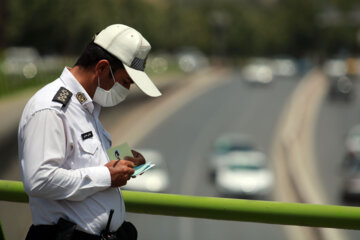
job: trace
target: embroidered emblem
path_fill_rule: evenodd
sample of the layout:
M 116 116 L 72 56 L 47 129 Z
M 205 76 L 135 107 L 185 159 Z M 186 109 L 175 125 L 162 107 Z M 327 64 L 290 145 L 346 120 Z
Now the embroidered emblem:
M 66 106 L 70 99 L 71 99 L 72 93 L 70 91 L 63 87 L 61 87 L 56 94 L 52 100 L 53 101 L 57 102 L 62 103 L 63 106 L 62 107 Z
M 82 104 L 87 100 L 84 94 L 80 92 L 79 91 L 76 95 L 76 97 L 81 104 Z
M 81 134 L 82 139 L 85 140 L 89 138 L 92 138 L 93 136 L 93 135 L 92 131 L 91 131 Z

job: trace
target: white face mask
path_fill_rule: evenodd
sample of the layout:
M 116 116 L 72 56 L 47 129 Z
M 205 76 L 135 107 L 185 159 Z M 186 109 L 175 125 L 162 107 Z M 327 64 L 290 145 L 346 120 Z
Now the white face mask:
M 116 82 L 112 72 L 111 67 L 110 66 L 110 70 L 113 80 L 114 80 L 114 84 L 110 90 L 106 90 L 100 87 L 100 79 L 98 76 L 98 85 L 95 92 L 93 99 L 93 101 L 104 107 L 111 107 L 116 105 L 125 100 L 130 90 L 126 88 L 117 82 Z

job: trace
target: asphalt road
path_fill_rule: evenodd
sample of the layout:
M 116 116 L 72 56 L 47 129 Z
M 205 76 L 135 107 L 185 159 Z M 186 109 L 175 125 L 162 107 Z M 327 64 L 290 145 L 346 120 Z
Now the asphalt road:
M 207 170 L 207 163 L 212 141 L 219 134 L 231 131 L 243 132 L 252 135 L 260 148 L 269 156 L 272 142 L 281 112 L 300 79 L 276 79 L 273 84 L 266 86 L 250 86 L 241 81 L 239 74 L 235 71 L 225 77 L 221 76 L 214 82 L 207 84 L 213 86 L 204 91 L 189 91 L 185 99 L 176 99 L 152 121 L 146 124 L 153 124 L 152 128 L 145 133 L 133 132 L 137 137 L 134 146 L 138 148 L 152 148 L 161 151 L 167 161 L 171 178 L 169 193 L 208 196 L 218 196 L 214 187 L 208 179 Z M 216 239 L 290 239 L 289 232 L 284 230 L 284 226 L 276 225 L 170 217 L 127 213 L 128 219 L 134 222 L 139 230 L 139 239 Z M 360 120 L 358 109 L 360 102 L 360 95 L 351 104 L 324 101 L 320 110 L 316 133 L 316 156 L 319 162 L 320 175 L 329 200 L 329 204 L 342 204 L 339 200 L 340 177 L 338 167 L 343 155 L 343 142 L 345 134 L 350 127 Z M 22 239 L 30 222 L 30 216 L 28 205 L 2 202 L 0 206 L 0 218 L 5 226 L 5 232 L 9 239 Z M 102 119 L 106 128 L 113 134 L 111 127 L 116 124 L 123 129 L 132 126 L 118 124 L 118 115 L 124 115 L 130 112 L 129 108 L 116 108 L 104 112 Z M 18 167 L 14 164 L 13 170 L 2 175 L 1 179 L 10 179 L 19 180 Z M 359 239 L 358 231 L 344 231 L 350 239 Z M 139 99 L 131 102 L 129 106 L 141 105 L 144 101 Z M 17 163 L 16 154 L 7 161 Z M 9 226 L 15 226 L 16 231 L 9 230 Z M 158 119 L 163 119 L 159 124 L 154 124 Z M 146 100 L 145 102 L 162 101 L 158 100 Z
M 218 79 L 224 83 L 197 97 L 164 120 L 159 126 L 155 128 L 134 147 L 147 148 L 159 150 L 167 161 L 171 178 L 171 183 L 169 193 L 206 196 L 219 196 L 208 177 L 207 167 L 208 157 L 211 150 L 211 144 L 215 137 L 226 132 L 239 132 L 251 135 L 262 151 L 270 156 L 271 143 L 278 119 L 288 98 L 298 83 L 298 79 L 277 79 L 273 84 L 266 86 L 250 86 L 244 83 L 237 72 L 234 72 L 225 79 Z M 134 222 L 139 230 L 139 239 L 177 239 L 181 240 L 202 239 L 262 239 L 275 240 L 288 239 L 282 226 L 277 225 L 223 221 L 158 216 L 127 213 L 128 219 Z
M 358 81 L 355 86 L 355 92 L 357 95 L 353 100 L 349 102 L 339 100 L 331 101 L 326 95 L 319 113 L 319 117 L 317 122 L 315 147 L 319 172 L 325 191 L 328 197 L 329 204 L 340 205 L 344 205 L 341 199 L 341 173 L 340 169 L 341 161 L 343 160 L 345 148 L 344 149 L 345 138 L 348 131 L 352 126 L 360 122 L 360 94 L 360 85 Z M 348 240 L 360 239 L 360 231 L 350 231 L 344 231 Z

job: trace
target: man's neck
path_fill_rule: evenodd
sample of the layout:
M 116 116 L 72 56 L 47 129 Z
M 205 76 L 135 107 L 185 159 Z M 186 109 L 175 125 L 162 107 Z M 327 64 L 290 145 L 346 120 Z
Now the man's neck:
M 79 66 L 74 66 L 73 68 L 69 69 L 69 70 L 86 91 L 91 98 L 93 98 L 96 88 L 98 84 L 93 71 L 91 70 L 93 69 L 86 69 Z

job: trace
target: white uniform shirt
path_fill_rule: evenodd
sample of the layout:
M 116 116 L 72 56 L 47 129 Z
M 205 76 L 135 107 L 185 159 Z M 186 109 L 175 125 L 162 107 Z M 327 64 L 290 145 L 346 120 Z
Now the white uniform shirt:
M 110 136 L 103 128 L 98 118 L 101 109 L 99 105 L 93 102 L 84 89 L 66 67 L 59 78 L 41 89 L 28 101 L 21 117 L 18 134 L 20 168 L 25 190 L 29 197 L 29 202 L 32 214 L 33 225 L 48 224 L 56 224 L 59 218 L 62 217 L 77 224 L 77 228 L 88 233 L 99 234 L 106 226 L 110 210 L 115 209 L 111 223 L 110 231 L 115 231 L 124 221 L 125 208 L 120 189 L 110 187 L 111 179 L 109 170 L 104 166 L 109 160 L 105 150 L 111 146 Z M 52 100 L 62 86 L 73 94 L 66 105 Z

